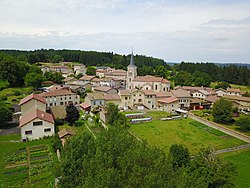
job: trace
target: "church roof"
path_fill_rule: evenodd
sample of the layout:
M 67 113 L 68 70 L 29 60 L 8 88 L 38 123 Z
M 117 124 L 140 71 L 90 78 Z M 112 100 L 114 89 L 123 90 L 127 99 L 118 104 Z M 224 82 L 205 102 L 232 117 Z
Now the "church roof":
M 133 51 L 132 51 L 131 55 L 130 62 L 129 66 L 135 66 L 134 60 Z

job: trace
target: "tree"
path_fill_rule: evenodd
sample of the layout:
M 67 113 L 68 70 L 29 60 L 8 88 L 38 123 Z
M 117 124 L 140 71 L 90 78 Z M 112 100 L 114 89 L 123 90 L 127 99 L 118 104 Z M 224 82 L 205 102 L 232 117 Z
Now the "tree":
M 156 148 L 140 142 L 128 133 L 127 130 L 115 127 L 110 127 L 108 131 L 103 131 L 96 135 L 96 139 L 88 133 L 84 132 L 76 135 L 67 141 L 63 151 L 64 153 L 63 157 L 62 172 L 60 182 L 62 187 L 143 187 L 166 187 L 174 179 L 172 169 L 167 160 L 164 152 Z
M 46 72 L 44 75 L 47 81 L 51 81 L 55 83 L 60 84 L 62 83 L 64 78 L 61 73 L 57 72 L 52 73 L 54 72 Z
M 193 76 L 193 81 L 195 86 L 201 86 L 208 87 L 211 83 L 211 79 L 209 75 L 206 73 L 197 71 L 193 74 L 192 78 Z
M 64 59 L 61 55 L 55 55 L 52 61 L 55 63 L 58 63 L 65 60 Z
M 92 66 L 88 66 L 86 72 L 87 75 L 96 75 L 96 69 Z
M 70 125 L 74 125 L 72 124 L 76 123 L 74 122 L 78 120 L 80 116 L 79 112 L 75 106 L 73 104 L 69 104 L 66 108 L 66 121 L 69 122 Z
M 118 106 L 113 103 L 108 103 L 107 108 L 107 124 L 113 126 L 121 126 L 126 127 L 127 123 L 127 119 L 125 115 L 120 113 L 119 112 Z
M 233 107 L 232 102 L 226 99 L 222 98 L 220 99 L 214 103 L 213 107 L 212 112 L 214 119 L 215 122 L 222 123 L 228 123 L 232 121 L 232 117 Z
M 84 74 L 80 73 L 74 77 L 77 79 L 80 79 L 83 75 Z
M 167 69 L 163 66 L 156 66 L 155 71 L 155 75 L 159 77 L 167 78 L 168 74 Z
M 36 89 L 37 89 L 42 86 L 42 84 L 45 79 L 45 77 L 43 75 L 34 73 L 34 72 L 30 73 L 27 73 L 25 77 L 25 85 L 30 86 L 31 86 Z
M 15 58 L 6 56 L 8 57 L 6 57 L 0 61 L 0 79 L 8 81 L 12 87 L 19 86 L 23 86 L 24 82 L 24 78 L 28 70 L 28 67 L 26 63 L 16 61 Z
M 0 80 L 0 91 L 9 87 L 10 85 L 8 81 L 4 80 Z
M 190 73 L 184 71 L 180 71 L 176 76 L 175 81 L 175 85 L 187 86 L 191 86 L 192 84 L 192 77 Z
M 30 73 L 43 74 L 42 70 L 36 65 L 32 65 L 29 67 L 29 71 L 28 72 Z
M 225 82 L 219 82 L 215 87 L 215 89 L 217 89 L 221 88 L 225 90 L 228 88 L 231 88 L 231 85 L 229 83 Z
M 5 103 L 0 101 L 0 127 L 4 126 L 6 122 L 11 121 L 12 119 L 12 113 L 6 105 Z
M 241 126 L 239 127 L 243 130 L 250 130 L 250 117 L 248 116 L 242 116 L 244 117 L 240 117 L 238 121 L 237 120 L 235 124 L 238 126 Z
M 170 154 L 169 152 L 170 158 L 171 160 L 174 168 L 182 167 L 183 166 L 187 166 L 189 164 L 190 160 L 190 156 L 187 148 L 182 145 L 175 144 L 170 147 Z
M 213 151 L 210 147 L 205 149 L 201 150 L 197 155 L 192 158 L 194 159 L 190 161 L 190 165 L 186 168 L 184 169 L 184 173 L 182 173 L 182 178 L 180 178 L 180 182 L 181 186 L 179 187 L 200 187 L 215 188 L 224 187 L 231 188 L 235 187 L 235 183 L 236 167 L 232 163 L 222 160 L 215 155 L 214 156 Z

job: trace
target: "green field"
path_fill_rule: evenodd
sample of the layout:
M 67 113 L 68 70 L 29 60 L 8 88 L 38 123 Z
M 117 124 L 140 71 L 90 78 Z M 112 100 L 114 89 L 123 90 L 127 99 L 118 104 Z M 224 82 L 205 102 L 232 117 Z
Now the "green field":
M 179 119 L 181 120 L 162 121 L 156 120 L 151 122 L 139 124 L 132 124 L 130 130 L 137 136 L 141 139 L 146 140 L 149 144 L 157 146 L 161 148 L 168 153 L 169 149 L 172 144 L 182 144 L 189 148 L 190 153 L 196 153 L 200 148 L 211 146 L 215 148 L 216 150 L 241 145 L 246 143 L 214 129 L 208 127 L 200 123 L 190 119 Z
M 232 88 L 237 88 L 238 90 L 238 88 L 242 91 L 250 93 L 250 86 L 238 85 L 234 84 L 230 84 Z M 219 83 L 215 82 L 212 82 L 210 85 L 210 87 L 215 88 L 215 86 Z
M 33 141 L 25 143 L 21 142 L 17 142 L 20 140 L 20 135 L 7 135 L 5 136 L 0 136 L 0 187 L 49 187 L 47 186 L 53 187 L 54 183 L 54 178 L 52 168 L 53 164 L 53 160 L 55 160 L 55 155 L 51 149 L 52 138 Z M 30 152 L 30 156 L 29 157 L 30 161 L 30 165 L 27 165 L 28 161 L 27 147 Z M 29 178 L 32 185 L 33 186 L 29 186 Z M 28 173 L 30 168 L 30 174 Z
M 250 184 L 250 178 L 249 174 L 250 170 L 250 149 L 244 149 L 246 150 L 241 150 L 233 152 L 223 154 L 219 155 L 226 160 L 231 162 L 236 165 L 238 174 L 236 178 L 236 184 L 238 188 L 248 188 Z

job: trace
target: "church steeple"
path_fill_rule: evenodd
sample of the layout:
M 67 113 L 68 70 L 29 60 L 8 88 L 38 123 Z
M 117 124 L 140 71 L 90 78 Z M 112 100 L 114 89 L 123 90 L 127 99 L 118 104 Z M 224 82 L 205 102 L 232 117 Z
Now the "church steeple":
M 133 49 L 132 51 L 130 61 L 130 66 L 135 66 L 133 53 Z
M 130 63 L 127 68 L 127 77 L 126 84 L 126 88 L 131 90 L 132 88 L 133 90 L 133 79 L 137 77 L 137 66 L 136 66 L 134 61 L 133 50 L 132 51 L 130 61 Z

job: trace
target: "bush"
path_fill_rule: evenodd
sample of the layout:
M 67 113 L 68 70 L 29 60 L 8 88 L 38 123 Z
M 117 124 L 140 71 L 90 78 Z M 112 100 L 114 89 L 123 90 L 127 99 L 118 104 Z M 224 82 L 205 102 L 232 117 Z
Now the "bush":
M 61 151 L 62 147 L 62 143 L 58 135 L 58 134 L 57 132 L 54 136 L 54 137 L 53 141 L 52 146 L 55 153 L 58 149 L 59 150 Z
M 7 96 L 6 95 L 2 95 L 0 98 L 0 100 L 5 101 L 7 100 Z
M 19 90 L 15 90 L 14 93 L 15 96 L 17 96 L 21 95 L 21 92 Z
M 63 125 L 64 124 L 64 120 L 62 119 L 56 118 L 55 121 L 55 125 Z

